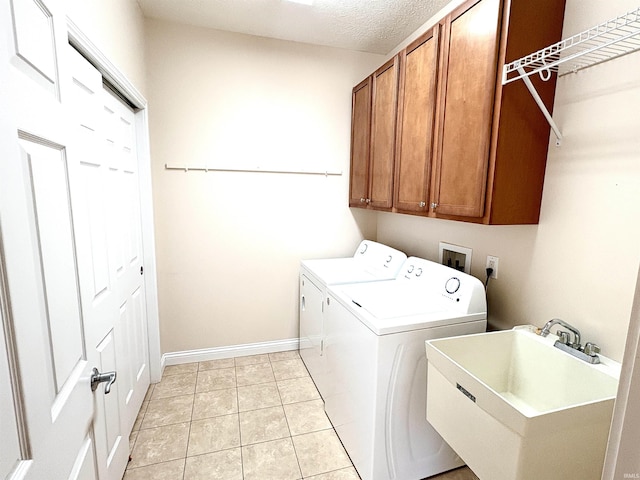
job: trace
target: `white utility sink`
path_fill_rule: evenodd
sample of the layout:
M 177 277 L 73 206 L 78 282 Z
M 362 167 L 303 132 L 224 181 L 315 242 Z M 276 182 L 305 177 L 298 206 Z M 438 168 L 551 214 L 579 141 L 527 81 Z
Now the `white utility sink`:
M 427 388 L 427 419 L 481 480 L 548 480 L 574 478 L 600 480 L 610 425 L 621 365 L 601 355 L 601 364 L 592 365 L 554 347 L 556 336 L 541 337 L 535 333 L 535 327 L 525 326 L 509 330 L 426 341 L 428 365 Z

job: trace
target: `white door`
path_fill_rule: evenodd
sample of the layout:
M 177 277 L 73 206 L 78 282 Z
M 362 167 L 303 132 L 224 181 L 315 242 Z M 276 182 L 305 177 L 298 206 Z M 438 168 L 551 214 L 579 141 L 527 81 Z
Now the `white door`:
M 68 93 L 68 82 L 64 77 L 65 59 L 59 52 L 66 42 L 66 28 L 62 2 L 51 0 L 1 0 L 0 17 L 2 36 L 0 47 L 0 91 L 4 97 L 0 165 L 0 221 L 2 248 L 4 309 L 2 317 L 5 336 L 0 353 L 8 355 L 14 413 L 18 420 L 15 427 L 9 430 L 13 447 L 9 458 L 2 457 L 2 478 L 49 479 L 96 479 L 92 422 L 94 397 L 89 386 L 91 364 L 85 347 L 73 230 L 68 161 L 69 127 L 61 102 Z
M 95 438 L 98 472 L 102 480 L 120 480 L 128 459 L 128 438 L 149 384 L 148 351 L 141 246 L 141 226 L 134 112 L 103 85 L 101 73 L 72 47 L 67 46 L 68 63 L 72 84 L 67 105 L 74 131 L 73 143 L 69 155 L 75 176 L 71 180 L 75 215 L 83 218 L 76 225 L 78 263 L 87 352 L 100 372 L 117 371 L 117 381 L 111 388 L 111 395 L 96 396 Z
M 108 250 L 113 262 L 112 266 L 118 307 L 118 313 L 115 325 L 119 332 L 118 369 L 123 420 L 123 427 L 130 433 L 149 385 L 148 342 L 141 233 L 140 200 L 134 112 L 105 86 L 101 91 L 101 105 L 103 110 L 104 130 L 103 144 L 99 149 L 104 152 L 107 180 L 107 202 L 110 219 L 108 242 Z
M 102 98 L 102 76 L 77 52 L 67 45 L 69 71 L 73 80 L 67 104 L 74 138 L 69 154 L 73 175 L 70 183 L 78 188 L 73 189 L 74 216 L 83 220 L 76 222 L 76 243 L 87 352 L 100 372 L 117 372 L 117 381 L 111 386 L 109 395 L 97 395 L 95 399 L 95 419 L 94 423 L 97 465 L 100 478 L 104 480 L 117 480 L 121 477 L 128 458 L 128 432 L 124 420 L 124 389 L 119 354 L 122 342 L 126 339 L 117 324 L 120 312 L 120 306 L 116 284 L 116 265 L 114 249 L 110 247 L 113 242 L 110 230 L 112 203 L 109 199 L 109 170 L 104 149 L 104 128 Z
M 104 92 L 101 79 L 87 69 L 70 74 L 73 56 L 67 54 L 66 24 L 61 0 L 0 0 L 0 31 L 14 33 L 0 37 L 0 293 L 2 332 L 0 336 L 1 428 L 0 478 L 120 480 L 128 457 L 128 435 L 149 382 L 143 290 L 141 277 L 140 226 L 136 168 L 130 165 L 135 155 L 132 111 L 109 104 L 114 98 Z M 118 371 L 118 379 L 107 396 L 103 383 L 93 393 L 89 382 L 93 366 L 102 371 Z M 111 154 L 104 145 L 113 145 Z

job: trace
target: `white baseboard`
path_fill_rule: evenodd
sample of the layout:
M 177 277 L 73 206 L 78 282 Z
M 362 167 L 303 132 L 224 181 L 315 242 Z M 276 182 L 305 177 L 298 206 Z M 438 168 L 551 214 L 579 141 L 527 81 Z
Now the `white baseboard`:
M 249 344 L 193 350 L 166 353 L 162 355 L 161 366 L 162 372 L 166 366 L 236 357 L 293 350 L 297 350 L 299 345 L 299 338 L 289 339 Z

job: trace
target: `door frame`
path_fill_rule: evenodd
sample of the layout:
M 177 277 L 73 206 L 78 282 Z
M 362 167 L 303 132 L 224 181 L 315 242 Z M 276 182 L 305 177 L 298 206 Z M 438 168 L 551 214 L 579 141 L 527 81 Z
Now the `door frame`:
M 640 269 L 639 269 L 622 365 L 621 374 L 613 414 L 612 422 L 602 478 L 604 480 L 611 480 L 622 477 L 626 472 L 627 475 L 640 475 L 640 460 L 631 456 L 628 452 L 636 452 L 638 443 L 640 439 L 640 421 L 637 415 L 640 404 Z M 635 476 L 631 476 L 628 478 L 638 478 Z
M 137 152 L 138 156 L 138 171 L 140 198 L 142 241 L 145 287 L 150 379 L 151 383 L 158 383 L 161 378 L 161 361 L 157 274 L 155 247 L 155 238 L 153 216 L 153 207 L 147 100 L 126 77 L 82 31 L 71 19 L 67 16 L 67 29 L 69 43 L 77 50 L 97 69 L 116 92 L 134 107 L 135 111 Z

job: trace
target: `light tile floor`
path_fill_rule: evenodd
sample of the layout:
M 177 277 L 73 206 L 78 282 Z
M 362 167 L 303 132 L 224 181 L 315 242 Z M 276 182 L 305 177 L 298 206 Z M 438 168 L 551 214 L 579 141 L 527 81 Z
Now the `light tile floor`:
M 360 480 L 324 411 L 323 403 L 297 351 L 289 351 L 187 364 L 166 367 L 161 382 L 150 387 L 135 424 L 130 438 L 131 458 L 123 480 Z M 467 467 L 434 477 L 429 480 L 478 480 Z
M 161 382 L 150 387 L 130 437 L 131 459 L 123 480 L 290 480 L 306 479 L 319 480 L 359 480 L 358 476 L 324 412 L 323 403 L 297 351 L 277 353 L 171 366 L 166 368 Z
M 429 480 L 479 480 L 477 476 L 466 466 L 442 474 L 430 477 Z

